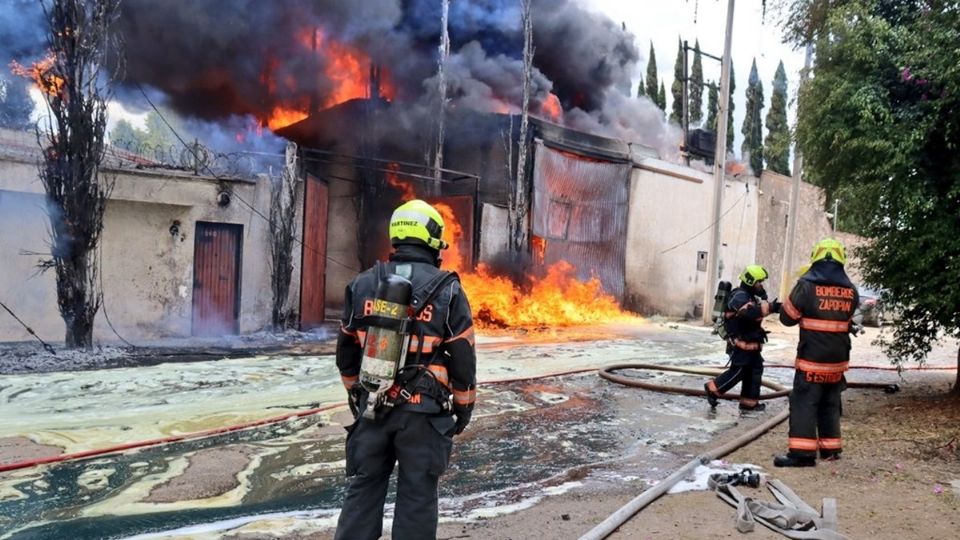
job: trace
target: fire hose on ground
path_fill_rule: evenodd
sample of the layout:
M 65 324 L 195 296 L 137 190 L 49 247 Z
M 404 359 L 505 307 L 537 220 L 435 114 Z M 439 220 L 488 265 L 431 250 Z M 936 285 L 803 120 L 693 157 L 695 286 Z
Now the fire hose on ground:
M 788 408 L 742 434 L 735 439 L 699 455 L 671 474 L 627 503 L 581 537 L 580 540 L 603 540 L 645 507 L 661 496 L 698 466 L 720 458 L 746 445 L 789 418 L 790 413 Z M 626 363 L 613 365 L 601 369 L 597 372 L 602 378 L 628 386 L 663 392 L 676 393 L 693 396 L 705 396 L 705 391 L 701 389 L 656 384 L 613 373 L 616 371 L 628 369 L 666 371 L 709 376 L 718 375 L 722 370 L 711 368 L 696 368 L 638 363 Z M 789 396 L 790 389 L 779 384 L 764 380 L 761 385 L 775 391 L 760 395 L 759 399 L 766 400 Z M 897 384 L 855 382 L 847 382 L 849 388 L 880 388 L 889 394 L 900 390 Z M 720 398 L 735 400 L 738 396 L 723 394 Z M 793 366 L 777 365 L 768 367 L 776 367 L 793 368 Z M 879 369 L 897 369 L 895 368 L 875 368 Z

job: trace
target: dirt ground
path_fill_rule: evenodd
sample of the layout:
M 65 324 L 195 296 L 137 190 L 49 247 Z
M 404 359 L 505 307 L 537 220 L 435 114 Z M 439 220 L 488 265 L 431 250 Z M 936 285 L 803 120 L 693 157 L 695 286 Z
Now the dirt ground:
M 840 532 L 852 539 L 890 540 L 956 538 L 960 523 L 960 401 L 947 395 L 956 377 L 956 371 L 910 371 L 899 381 L 895 372 L 879 373 L 881 379 L 900 383 L 901 392 L 890 395 L 874 389 L 848 389 L 844 394 L 843 424 L 844 458 L 835 462 L 819 462 L 815 468 L 780 469 L 772 467 L 772 456 L 785 452 L 788 426 L 786 421 L 748 445 L 723 458 L 730 463 L 753 463 L 763 468 L 762 472 L 787 484 L 809 504 L 819 510 L 823 497 L 837 498 Z M 623 488 L 596 493 L 574 491 L 549 498 L 529 509 L 477 523 L 442 523 L 439 538 L 462 539 L 578 538 L 646 489 L 646 485 L 625 481 Z M 671 539 L 735 538 L 744 536 L 735 529 L 734 510 L 711 492 L 691 491 L 661 497 L 620 527 L 610 538 Z M 868 364 L 886 365 L 880 348 L 870 342 L 870 335 L 855 340 L 851 365 Z M 956 342 L 934 351 L 931 360 L 934 365 L 955 366 Z M 683 448 L 691 458 L 737 435 L 736 430 L 702 447 Z M 785 538 L 758 524 L 749 537 L 755 540 Z M 760 488 L 742 488 L 746 496 L 775 501 L 763 484 Z M 767 355 L 767 364 L 788 363 L 791 350 L 772 357 Z M 790 340 L 795 330 L 767 324 L 780 337 Z M 782 399 L 764 414 L 772 416 L 785 405 Z M 856 370 L 847 377 L 856 381 L 859 374 Z M 736 407 L 732 402 L 722 402 L 720 407 Z

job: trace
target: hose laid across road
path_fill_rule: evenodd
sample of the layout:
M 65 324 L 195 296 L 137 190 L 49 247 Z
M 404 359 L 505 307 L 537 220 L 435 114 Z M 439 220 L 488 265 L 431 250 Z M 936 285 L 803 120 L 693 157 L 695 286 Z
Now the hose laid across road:
M 746 445 L 789 418 L 790 413 L 787 409 L 740 435 L 735 439 L 699 455 L 666 478 L 634 498 L 588 532 L 581 536 L 579 540 L 603 540 L 641 510 L 666 492 L 698 466 L 720 458 Z M 705 396 L 705 390 L 695 388 L 670 386 L 651 383 L 614 373 L 616 371 L 627 369 L 637 369 L 675 372 L 700 375 L 715 376 L 722 372 L 722 368 L 696 368 L 638 363 L 625 363 L 608 366 L 599 370 L 598 374 L 603 378 L 624 385 L 656 391 L 676 393 L 693 396 Z M 790 389 L 773 382 L 762 380 L 761 385 L 775 391 L 760 395 L 760 400 L 789 396 Z M 854 388 L 879 388 L 889 393 L 899 391 L 897 384 L 848 382 L 846 386 Z M 725 399 L 738 399 L 738 396 L 725 394 L 719 397 Z M 766 366 L 792 368 L 794 366 Z

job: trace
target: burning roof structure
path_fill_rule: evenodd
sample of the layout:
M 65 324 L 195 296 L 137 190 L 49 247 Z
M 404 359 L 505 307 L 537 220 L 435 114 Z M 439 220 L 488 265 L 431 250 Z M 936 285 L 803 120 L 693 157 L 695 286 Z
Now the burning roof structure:
M 680 133 L 649 100 L 629 98 L 632 75 L 640 58 L 633 36 L 627 29 L 571 0 L 533 0 L 534 67 L 529 75 L 532 128 L 524 141 L 518 135 L 524 80 L 520 3 L 509 0 L 481 0 L 451 3 L 449 20 L 450 54 L 442 64 L 447 88 L 444 108 L 437 91 L 440 0 L 376 0 L 352 3 L 293 0 L 278 2 L 197 0 L 189 4 L 126 0 L 115 26 L 123 44 L 116 61 L 125 68 L 115 88 L 116 98 L 132 110 L 145 110 L 144 92 L 186 118 L 205 122 L 215 130 L 229 131 L 253 121 L 257 131 L 271 131 L 302 145 L 306 172 L 326 183 L 336 176 L 356 184 L 358 191 L 329 192 L 330 200 L 345 196 L 348 208 L 329 207 L 331 224 L 355 210 L 355 227 L 336 231 L 360 246 L 357 253 L 341 253 L 340 271 L 364 265 L 384 254 L 383 223 L 395 202 L 417 195 L 447 208 L 450 234 L 459 229 L 458 251 L 446 254 L 447 263 L 465 271 L 491 272 L 495 257 L 489 255 L 481 269 L 481 228 L 485 233 L 507 226 L 497 215 L 519 177 L 532 193 L 530 266 L 543 268 L 537 275 L 512 276 L 529 294 L 537 283 L 577 278 L 612 293 L 614 306 L 624 291 L 623 250 L 631 142 L 654 148 L 662 155 L 676 155 Z M 0 46 L 24 66 L 43 57 L 44 44 L 39 30 L 18 32 Z M 443 171 L 437 183 L 428 181 L 436 172 L 410 165 L 431 162 L 441 108 L 447 119 Z M 37 4 L 19 0 L 0 8 L 0 18 L 37 14 Z M 346 278 L 325 264 L 327 297 Z M 247 145 L 258 138 L 239 133 L 226 138 Z M 526 163 L 516 163 L 520 146 L 530 149 Z

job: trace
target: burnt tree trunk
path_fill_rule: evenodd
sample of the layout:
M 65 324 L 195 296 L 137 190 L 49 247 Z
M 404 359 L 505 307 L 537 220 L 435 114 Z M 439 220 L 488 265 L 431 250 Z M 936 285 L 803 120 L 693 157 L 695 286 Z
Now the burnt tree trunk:
M 269 221 L 269 229 L 271 245 L 271 285 L 273 298 L 272 307 L 272 323 L 274 330 L 285 330 L 293 319 L 291 310 L 287 306 L 292 278 L 293 262 L 293 247 L 295 232 L 297 169 L 297 146 L 293 143 L 288 143 L 285 154 L 285 164 L 279 178 L 271 178 L 271 199 Z
M 105 152 L 106 103 L 109 97 L 109 79 L 101 70 L 112 41 L 108 31 L 117 14 L 118 0 L 54 0 L 44 8 L 48 29 L 50 56 L 31 69 L 49 108 L 46 130 L 38 129 L 38 142 L 44 150 L 38 171 L 48 198 L 48 215 L 51 225 L 51 257 L 40 266 L 55 269 L 58 307 L 66 327 L 65 344 L 71 348 L 88 348 L 92 346 L 94 320 L 101 304 L 97 251 L 103 228 L 103 218 L 113 182 L 102 178 L 100 168 Z

